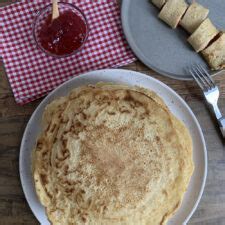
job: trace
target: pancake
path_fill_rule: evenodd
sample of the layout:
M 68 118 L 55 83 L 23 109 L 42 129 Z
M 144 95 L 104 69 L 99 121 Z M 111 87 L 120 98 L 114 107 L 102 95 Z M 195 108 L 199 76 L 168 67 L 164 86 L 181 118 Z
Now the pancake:
M 166 0 L 152 0 L 152 2 L 156 7 L 160 9 L 161 7 L 162 9 L 162 7 L 166 2 Z
M 201 24 L 188 39 L 188 41 L 192 46 L 195 50 L 197 52 L 199 52 L 205 49 L 209 43 L 219 32 L 216 27 L 212 24 L 211 20 L 207 18 L 207 19 L 202 22 Z
M 190 33 L 193 33 L 199 26 L 207 17 L 209 13 L 209 10 L 200 4 L 196 2 L 193 2 L 188 8 L 188 9 L 180 22 L 181 26 L 185 29 Z
M 176 28 L 179 23 L 181 19 L 188 7 L 187 3 L 183 0 L 168 0 L 163 7 L 160 12 L 158 16 L 158 17 L 166 23 L 171 27 L 174 29 L 175 28 Z
M 204 50 L 201 52 L 208 63 L 213 70 L 220 70 L 225 68 L 225 33 L 221 32 L 218 39 L 216 40 Z
M 55 225 L 79 225 L 83 224 L 92 225 L 128 225 L 165 224 L 177 209 L 181 202 L 193 172 L 192 149 L 192 142 L 189 132 L 182 122 L 171 113 L 161 98 L 151 91 L 137 87 L 129 87 L 121 85 L 103 84 L 85 86 L 74 89 L 69 95 L 55 100 L 47 106 L 43 115 L 43 127 L 34 150 L 33 173 L 36 191 L 40 201 L 46 209 L 46 213 L 50 222 Z

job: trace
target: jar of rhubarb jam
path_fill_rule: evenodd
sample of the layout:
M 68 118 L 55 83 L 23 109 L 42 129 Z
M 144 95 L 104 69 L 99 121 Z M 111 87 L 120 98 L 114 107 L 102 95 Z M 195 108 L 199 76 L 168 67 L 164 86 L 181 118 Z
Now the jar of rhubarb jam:
M 52 6 L 51 4 L 46 7 L 40 11 L 35 19 L 33 26 L 33 31 L 34 39 L 38 47 L 44 52 L 49 55 L 56 57 L 61 57 L 70 56 L 78 52 L 84 45 L 87 39 L 89 30 L 87 20 L 85 16 L 82 11 L 72 4 L 59 2 L 58 4 L 59 10 L 59 17 L 53 20 L 52 19 Z

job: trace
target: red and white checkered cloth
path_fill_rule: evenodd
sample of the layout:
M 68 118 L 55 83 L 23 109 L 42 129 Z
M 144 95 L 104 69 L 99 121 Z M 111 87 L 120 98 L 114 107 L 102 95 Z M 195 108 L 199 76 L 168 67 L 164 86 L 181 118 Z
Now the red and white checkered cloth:
M 72 2 L 82 10 L 86 16 L 88 20 L 90 31 L 88 39 L 83 49 L 78 53 L 73 56 L 57 59 L 47 55 L 39 50 L 34 41 L 32 34 L 32 26 L 36 13 L 51 1 L 38 0 L 40 1 L 22 1 L 12 4 L 1 9 L 3 30 L 1 37 L 1 52 L 9 81 L 17 103 L 22 104 L 32 101 L 46 94 L 63 82 L 76 75 L 84 72 L 99 69 L 112 67 L 115 68 L 133 62 L 135 58 L 124 38 L 121 26 L 120 15 L 120 10 L 116 1 L 104 0 L 86 0 L 78 1 L 80 0 L 66 1 Z

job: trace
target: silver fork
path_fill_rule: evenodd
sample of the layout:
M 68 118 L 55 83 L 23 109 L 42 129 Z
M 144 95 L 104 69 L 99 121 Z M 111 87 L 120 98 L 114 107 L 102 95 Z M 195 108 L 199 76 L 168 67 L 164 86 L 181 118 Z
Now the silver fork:
M 217 103 L 219 98 L 219 90 L 217 86 L 214 82 L 207 70 L 200 65 L 195 65 L 188 69 L 194 79 L 202 90 L 204 94 L 204 96 L 208 104 L 211 111 L 214 112 L 215 116 L 217 120 L 221 131 L 224 138 L 225 138 L 225 117 L 223 117 Z

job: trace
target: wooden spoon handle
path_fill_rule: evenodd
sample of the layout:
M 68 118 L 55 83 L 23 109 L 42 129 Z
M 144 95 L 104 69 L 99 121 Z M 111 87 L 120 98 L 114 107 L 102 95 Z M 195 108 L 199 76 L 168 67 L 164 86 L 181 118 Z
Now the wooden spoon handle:
M 57 18 L 59 17 L 59 16 L 58 1 L 56 0 L 52 0 L 52 21 Z

